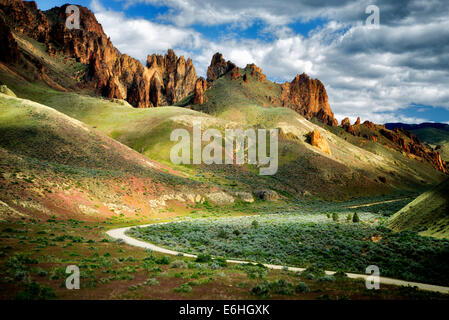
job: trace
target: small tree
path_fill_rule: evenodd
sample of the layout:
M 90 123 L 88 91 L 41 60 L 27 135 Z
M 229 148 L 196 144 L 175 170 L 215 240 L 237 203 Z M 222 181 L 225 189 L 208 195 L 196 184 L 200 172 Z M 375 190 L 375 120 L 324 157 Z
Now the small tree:
M 338 222 L 339 218 L 339 217 L 338 213 L 334 212 L 332 215 L 332 217 L 333 221 Z
M 252 223 L 252 227 L 256 229 L 257 228 L 259 227 L 259 222 L 257 220 L 253 220 Z
M 353 217 L 353 222 L 356 223 L 360 222 L 360 219 L 357 212 L 356 212 Z

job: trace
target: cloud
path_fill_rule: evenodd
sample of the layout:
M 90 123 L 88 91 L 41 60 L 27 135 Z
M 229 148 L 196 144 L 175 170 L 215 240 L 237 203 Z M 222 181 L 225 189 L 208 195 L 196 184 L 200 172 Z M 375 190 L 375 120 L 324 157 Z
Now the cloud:
M 114 45 L 122 52 L 141 60 L 146 60 L 147 54 L 166 52 L 168 48 L 176 48 L 182 46 L 184 50 L 194 50 L 200 47 L 201 43 L 201 35 L 197 32 L 191 29 L 178 27 L 156 23 L 140 18 L 128 18 L 123 12 L 119 12 L 107 9 L 97 0 L 91 1 L 91 7 L 94 12 L 97 19 L 103 26 L 106 33 L 111 39 Z
M 385 1 L 325 1 L 308 0 L 298 1 L 226 1 L 166 0 L 124 0 L 127 6 L 143 3 L 167 6 L 169 13 L 158 18 L 159 23 L 127 17 L 122 13 L 104 9 L 96 0 L 92 7 L 105 30 L 119 50 L 141 59 L 154 52 L 163 52 L 172 47 L 178 53 L 192 58 L 198 73 L 204 76 L 213 53 L 219 51 L 228 59 L 242 67 L 249 63 L 255 63 L 262 68 L 270 79 L 280 82 L 292 80 L 296 74 L 304 72 L 322 81 L 326 87 L 332 109 L 340 120 L 347 116 L 355 120 L 358 115 L 364 120 L 383 122 L 400 121 L 409 123 L 435 119 L 426 118 L 426 112 L 417 116 L 406 116 L 404 112 L 412 103 L 442 107 L 449 110 L 449 30 L 448 9 L 441 0 L 423 1 L 417 0 L 389 2 Z M 237 23 L 237 28 L 243 28 L 257 20 L 265 21 L 264 31 L 273 33 L 273 40 L 249 39 L 233 36 L 208 40 L 195 30 L 194 24 L 214 25 Z M 307 36 L 296 34 L 288 24 L 298 19 L 304 21 L 324 17 L 326 22 L 310 32 Z M 364 26 L 365 7 L 373 2 L 380 7 L 380 28 L 374 29 Z

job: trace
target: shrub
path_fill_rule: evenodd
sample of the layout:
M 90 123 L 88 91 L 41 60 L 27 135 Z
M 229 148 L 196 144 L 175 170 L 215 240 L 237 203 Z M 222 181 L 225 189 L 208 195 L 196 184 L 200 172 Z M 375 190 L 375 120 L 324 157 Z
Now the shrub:
M 252 288 L 251 291 L 252 294 L 263 298 L 269 298 L 270 296 L 270 287 L 268 283 L 266 282 L 262 283 L 264 284 L 259 284 Z
M 283 279 L 281 279 L 276 282 L 274 282 L 270 283 L 270 288 L 273 293 L 281 295 L 293 295 L 294 291 L 293 289 L 293 285 L 287 281 Z
M 212 261 L 217 264 L 219 266 L 223 268 L 227 267 L 227 262 L 225 258 L 217 258 Z
M 187 263 L 181 260 L 177 260 L 172 263 L 171 268 L 177 268 L 186 269 L 188 267 Z
M 334 277 L 341 277 L 339 278 L 347 277 L 347 274 L 345 272 L 341 271 L 337 271 L 334 275 Z
M 300 275 L 305 276 L 306 276 L 309 274 L 310 274 L 316 277 L 324 276 L 326 271 L 319 266 L 315 264 L 308 268 Z
M 348 222 L 352 221 L 353 218 L 351 214 L 348 214 L 346 218 L 346 219 Z
M 164 256 L 160 258 L 155 260 L 156 265 L 157 264 L 164 265 L 169 265 L 170 263 L 170 259 L 166 256 Z
M 338 213 L 334 212 L 332 215 L 332 218 L 334 222 L 338 222 L 339 218 L 339 217 Z
M 259 222 L 257 220 L 253 220 L 251 224 L 253 228 L 258 228 L 259 226 Z
M 25 289 L 17 294 L 16 297 L 17 300 L 44 300 L 51 299 L 56 297 L 56 295 L 52 289 L 48 287 L 40 285 L 40 284 L 35 282 L 31 282 L 31 283 L 25 285 Z
M 145 284 L 150 286 L 159 285 L 159 281 L 155 278 L 149 278 L 145 283 Z
M 190 285 L 186 284 L 182 284 L 181 286 L 174 289 L 175 292 L 182 293 L 188 293 L 192 291 L 192 287 Z
M 227 239 L 228 238 L 228 234 L 225 229 L 221 228 L 218 233 L 218 237 L 223 239 Z
M 359 223 L 360 221 L 360 219 L 357 212 L 355 214 L 354 212 L 353 221 L 355 223 Z
M 310 292 L 310 288 L 308 287 L 306 283 L 302 282 L 299 282 L 297 286 L 295 288 L 296 293 L 306 293 Z
M 207 254 L 204 254 L 202 253 L 198 255 L 195 261 L 200 263 L 204 263 L 209 262 L 212 260 L 211 255 Z
M 317 280 L 320 282 L 334 282 L 335 280 L 334 276 L 330 275 L 324 275 L 326 276 L 319 277 Z

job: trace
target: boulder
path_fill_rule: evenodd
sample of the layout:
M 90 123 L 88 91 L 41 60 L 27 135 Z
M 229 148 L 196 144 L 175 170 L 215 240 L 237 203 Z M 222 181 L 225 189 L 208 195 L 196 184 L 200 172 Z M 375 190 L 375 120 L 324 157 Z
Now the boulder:
M 16 97 L 15 93 L 11 90 L 5 85 L 1 85 L 0 88 L 0 93 L 4 94 L 9 96 Z
M 247 192 L 236 192 L 236 194 L 235 195 L 243 201 L 248 203 L 252 203 L 254 202 L 254 198 L 252 194 L 253 193 Z
M 311 145 L 330 155 L 331 153 L 329 145 L 326 139 L 322 137 L 320 131 L 316 129 L 310 133 L 309 134 L 310 141 Z
M 255 192 L 256 197 L 257 197 L 262 200 L 267 201 L 275 201 L 279 200 L 279 196 L 278 193 L 272 190 L 259 190 Z
M 205 196 L 207 200 L 208 200 L 214 204 L 219 205 L 228 205 L 234 203 L 235 199 L 231 196 L 228 194 L 224 192 L 214 192 L 216 193 L 212 193 L 208 194 Z

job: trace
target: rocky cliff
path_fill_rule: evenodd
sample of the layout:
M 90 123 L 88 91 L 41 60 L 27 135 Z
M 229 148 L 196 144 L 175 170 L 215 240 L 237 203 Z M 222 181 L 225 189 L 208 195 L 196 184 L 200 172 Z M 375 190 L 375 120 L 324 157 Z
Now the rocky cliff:
M 186 97 L 186 95 L 194 91 L 196 82 L 198 77 L 192 61 L 190 58 L 186 61 L 184 57 L 182 56 L 178 58 L 173 50 L 168 50 L 168 52 L 165 56 L 153 54 L 147 58 L 147 66 L 151 80 L 150 85 L 151 91 L 157 93 L 151 95 L 150 99 L 154 106 L 164 105 L 171 105 L 176 103 Z
M 334 126 L 339 125 L 329 105 L 327 93 L 323 84 L 318 79 L 309 79 L 311 78 L 304 73 L 295 77 L 292 82 L 287 82 L 280 87 L 282 88 L 281 98 L 283 105 L 292 109 L 308 118 L 317 117 L 325 123 Z
M 217 52 L 213 55 L 209 68 L 208 66 L 207 75 L 207 80 L 208 82 L 212 82 L 216 80 L 222 76 L 237 67 L 236 66 L 236 65 L 230 61 L 225 61 L 225 60 L 222 55 L 222 54 Z
M 109 98 L 126 99 L 133 107 L 143 108 L 173 104 L 181 100 L 193 92 L 197 78 L 195 69 L 191 60 L 185 61 L 184 57 L 177 57 L 171 49 L 165 56 L 149 56 L 146 67 L 140 61 L 119 52 L 113 45 L 96 19 L 94 14 L 87 8 L 80 6 L 80 29 L 68 30 L 65 24 L 67 18 L 66 9 L 68 5 L 64 5 L 44 12 L 38 10 L 34 1 L 8 0 L 0 0 L 1 15 L 7 19 L 7 23 L 16 33 L 25 35 L 45 44 L 50 55 L 62 54 L 88 66 L 88 71 L 84 77 L 84 87 L 93 88 L 98 93 Z M 5 40 L 6 46 L 2 44 L 1 50 L 14 60 L 14 46 L 6 31 L 2 27 L 0 37 Z

